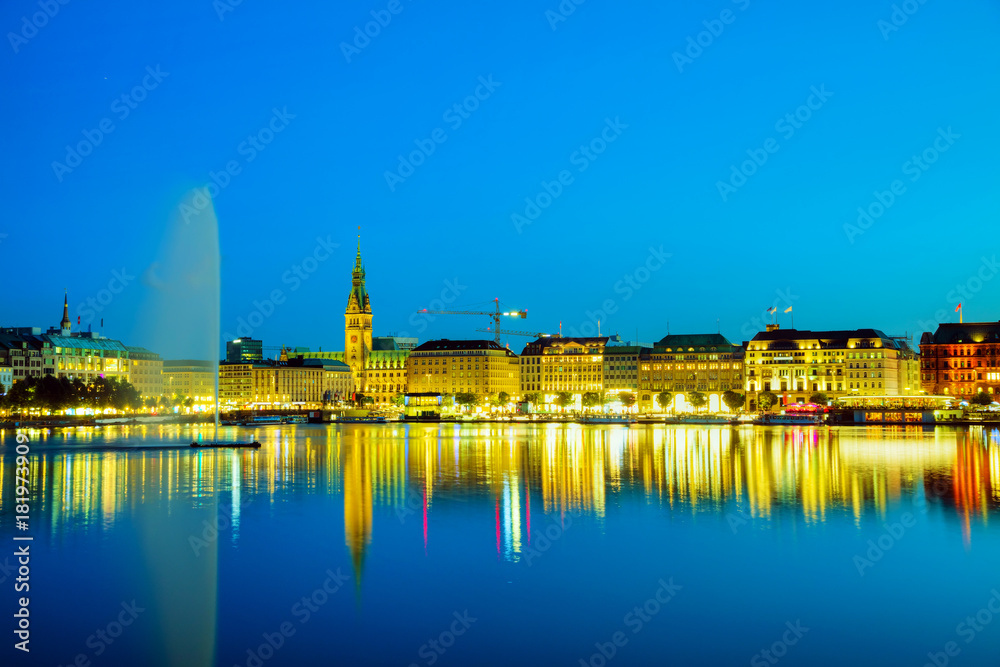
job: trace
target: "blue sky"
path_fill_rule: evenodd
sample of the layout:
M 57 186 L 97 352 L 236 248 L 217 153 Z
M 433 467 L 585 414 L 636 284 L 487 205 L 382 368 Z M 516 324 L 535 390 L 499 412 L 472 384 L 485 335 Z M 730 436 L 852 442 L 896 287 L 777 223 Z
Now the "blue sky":
M 427 307 L 486 309 L 496 296 L 507 309 L 528 309 L 528 319 L 510 322 L 516 329 L 592 333 L 596 328 L 649 342 L 671 333 L 716 331 L 737 342 L 752 337 L 769 306 L 792 307 L 798 329 L 877 327 L 892 335 L 917 334 L 965 305 L 965 320 L 1000 320 L 994 235 L 1000 198 L 997 180 L 1000 4 L 983 0 L 905 4 L 852 1 L 811 5 L 753 0 L 671 3 L 563 2 L 553 0 L 492 4 L 411 0 L 337 3 L 179 2 L 164 6 L 53 4 L 43 18 L 44 3 L 16 0 L 0 8 L 0 83 L 2 90 L 0 253 L 10 284 L 0 302 L 0 326 L 53 325 L 58 322 L 63 288 L 69 288 L 72 314 L 131 344 L 152 345 L 154 328 L 190 326 L 183 313 L 149 313 L 154 297 L 148 269 L 163 254 L 185 193 L 218 180 L 213 204 L 221 238 L 222 332 L 236 333 L 241 319 L 264 344 L 339 348 L 359 224 L 377 334 L 406 333 L 422 339 L 476 337 L 488 318 L 442 316 L 428 322 L 414 312 Z M 66 149 L 93 140 L 104 126 L 100 142 L 76 164 Z M 423 146 L 412 173 L 399 162 Z M 880 215 L 857 225 L 859 207 Z M 282 299 L 271 311 L 264 302 L 278 289 Z M 753 175 L 731 180 L 733 165 Z M 518 351 L 528 338 L 510 337 Z

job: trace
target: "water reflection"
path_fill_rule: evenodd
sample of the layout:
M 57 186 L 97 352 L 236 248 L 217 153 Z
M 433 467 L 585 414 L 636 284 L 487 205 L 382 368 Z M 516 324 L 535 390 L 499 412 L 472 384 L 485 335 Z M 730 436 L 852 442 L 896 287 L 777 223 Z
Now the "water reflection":
M 609 501 L 620 495 L 640 495 L 644 502 L 674 512 L 729 512 L 734 506 L 746 516 L 767 521 L 777 511 L 798 513 L 809 524 L 826 521 L 831 512 L 848 513 L 858 522 L 868 512 L 883 518 L 891 505 L 906 496 L 953 515 L 963 524 L 966 541 L 975 522 L 985 523 L 1000 501 L 1000 435 L 997 431 L 910 427 L 829 429 L 797 428 L 646 427 L 389 425 L 273 428 L 256 432 L 264 446 L 258 451 L 193 451 L 184 445 L 198 432 L 170 426 L 27 433 L 32 441 L 32 506 L 52 541 L 111 530 L 118 520 L 150 502 L 170 513 L 177 503 L 186 508 L 213 507 L 220 498 L 232 508 L 230 540 L 239 541 L 241 507 L 248 502 L 285 502 L 303 493 L 343 496 L 345 539 L 359 581 L 380 508 L 423 519 L 424 548 L 429 543 L 428 520 L 441 498 L 464 497 L 495 522 L 498 558 L 517 560 L 531 538 L 533 514 L 561 516 L 572 511 L 604 520 Z M 0 461 L 0 513 L 13 512 L 13 434 L 0 437 L 4 454 Z

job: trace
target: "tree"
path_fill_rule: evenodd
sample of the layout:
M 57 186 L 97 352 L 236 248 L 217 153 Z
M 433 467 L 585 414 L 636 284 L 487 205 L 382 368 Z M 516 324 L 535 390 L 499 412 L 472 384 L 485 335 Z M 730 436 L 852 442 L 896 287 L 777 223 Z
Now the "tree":
M 671 407 L 673 400 L 673 396 L 670 392 L 666 391 L 662 391 L 656 395 L 656 401 L 659 406 L 662 410 L 667 410 L 670 405 Z
M 593 408 L 601 404 L 601 396 L 596 392 L 585 392 L 581 398 L 581 405 L 585 408 Z
M 829 400 L 826 393 L 817 391 L 812 394 L 809 398 L 809 402 L 813 404 L 822 405 L 826 405 Z
M 144 402 L 145 407 L 149 409 L 153 409 L 153 408 L 157 407 L 158 402 L 156 398 L 152 397 L 147 397 Z
M 774 405 L 778 403 L 778 396 L 769 391 L 764 391 L 759 394 L 757 398 L 757 403 L 759 408 L 766 411 L 770 410 Z
M 688 402 L 694 407 L 696 412 L 708 404 L 708 399 L 703 393 L 696 391 L 688 392 L 687 398 Z
M 501 407 L 505 406 L 509 404 L 511 398 L 509 393 L 502 391 L 497 396 L 498 403 Z
M 974 396 L 970 399 L 970 403 L 975 405 L 986 406 L 990 405 L 993 401 L 993 397 L 989 393 L 983 392 L 979 392 Z
M 630 392 L 624 392 L 619 395 L 619 400 L 626 410 L 630 409 L 636 404 L 637 400 L 636 395 Z
M 391 404 L 395 406 L 402 406 L 404 403 L 404 397 L 402 393 L 397 393 L 392 396 L 391 400 Z
M 535 405 L 541 402 L 541 394 L 538 392 L 530 392 L 525 394 L 523 398 L 525 402 L 530 404 Z
M 732 411 L 738 411 L 744 406 L 745 400 L 745 396 L 737 392 L 730 390 L 728 390 L 723 393 L 722 398 L 723 403 Z
M 455 394 L 455 404 L 466 408 L 470 408 L 479 404 L 480 402 L 480 397 L 473 393 L 460 392 Z
M 562 391 L 558 393 L 555 401 L 556 405 L 565 410 L 573 401 L 573 395 L 569 392 Z

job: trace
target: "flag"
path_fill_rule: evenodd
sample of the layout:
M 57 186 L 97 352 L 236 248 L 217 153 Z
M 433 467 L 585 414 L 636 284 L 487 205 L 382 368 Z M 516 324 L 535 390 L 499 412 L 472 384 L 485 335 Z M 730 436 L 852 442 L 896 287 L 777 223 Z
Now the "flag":
M 772 314 L 776 312 L 776 307 L 772 307 L 768 309 L 767 309 L 766 313 L 767 312 L 770 314 Z
M 962 306 L 962 304 L 960 303 L 956 306 L 955 312 L 959 312 L 961 310 Z
M 103 322 L 103 318 L 101 318 L 101 326 L 103 329 L 104 325 Z
M 790 306 L 783 311 L 786 313 L 792 312 L 793 308 L 794 307 Z
M 79 315 L 78 316 L 78 325 L 80 325 L 81 319 Z

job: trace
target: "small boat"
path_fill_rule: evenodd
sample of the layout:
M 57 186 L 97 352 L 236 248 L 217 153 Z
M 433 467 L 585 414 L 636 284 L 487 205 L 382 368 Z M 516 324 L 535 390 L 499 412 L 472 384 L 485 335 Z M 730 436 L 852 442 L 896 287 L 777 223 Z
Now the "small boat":
M 706 415 L 696 416 L 681 416 L 680 423 L 685 424 L 708 425 L 723 425 L 732 423 L 737 420 L 733 417 L 718 415 Z
M 247 443 L 226 443 L 196 442 L 192 442 L 190 446 L 196 448 L 244 448 L 259 449 L 262 443 L 255 441 Z
M 303 424 L 307 423 L 307 417 L 303 415 L 294 415 L 286 417 L 285 422 L 291 424 Z
M 752 422 L 757 425 L 822 425 L 823 419 L 822 415 L 808 414 L 764 414 Z
M 637 423 L 637 418 L 630 415 L 586 415 L 581 418 L 581 423 L 586 424 L 632 424 Z

